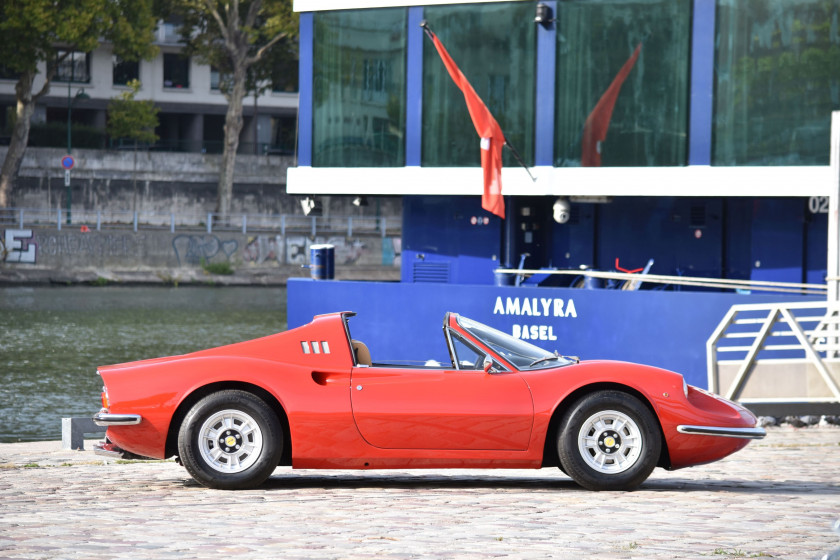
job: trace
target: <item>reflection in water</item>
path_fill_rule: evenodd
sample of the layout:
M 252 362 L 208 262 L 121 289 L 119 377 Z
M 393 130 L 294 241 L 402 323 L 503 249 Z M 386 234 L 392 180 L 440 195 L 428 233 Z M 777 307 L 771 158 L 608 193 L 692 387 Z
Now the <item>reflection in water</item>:
M 0 442 L 61 439 L 61 417 L 90 416 L 100 408 L 101 379 L 95 374 L 97 366 L 184 353 L 272 334 L 286 329 L 286 288 L 137 287 L 16 287 L 0 289 Z

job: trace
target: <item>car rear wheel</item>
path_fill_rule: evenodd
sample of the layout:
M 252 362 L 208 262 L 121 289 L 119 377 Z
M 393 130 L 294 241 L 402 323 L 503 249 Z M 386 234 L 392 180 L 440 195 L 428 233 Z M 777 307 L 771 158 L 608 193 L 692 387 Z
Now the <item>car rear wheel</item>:
M 557 443 L 558 453 L 564 471 L 583 487 L 593 490 L 632 490 L 645 481 L 657 464 L 661 450 L 661 439 L 657 420 L 651 411 L 636 397 L 620 391 L 606 390 L 589 394 L 576 402 L 567 412 L 562 420 Z
M 244 489 L 257 487 L 269 477 L 277 466 L 282 451 L 283 439 L 281 427 L 276 415 L 265 402 L 251 393 L 239 390 L 226 390 L 210 394 L 199 401 L 188 412 L 180 428 L 178 438 L 178 450 L 181 461 L 191 476 L 203 486 L 220 489 Z

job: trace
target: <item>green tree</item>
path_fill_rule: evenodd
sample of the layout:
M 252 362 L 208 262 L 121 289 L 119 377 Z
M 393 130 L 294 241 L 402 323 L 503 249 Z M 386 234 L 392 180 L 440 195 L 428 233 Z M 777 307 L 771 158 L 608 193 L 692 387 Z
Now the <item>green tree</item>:
M 141 82 L 135 79 L 128 82 L 130 90 L 124 91 L 117 97 L 112 99 L 108 106 L 108 114 L 107 131 L 112 140 L 128 139 L 133 141 L 133 155 L 134 161 L 133 174 L 134 210 L 137 211 L 137 153 L 138 143 L 154 143 L 158 138 L 155 129 L 158 125 L 158 117 L 159 109 L 152 100 L 136 100 L 135 98 L 141 86 Z
M 59 64 L 72 51 L 88 52 L 97 47 L 101 38 L 113 44 L 114 52 L 125 60 L 134 60 L 153 56 L 156 50 L 152 43 L 156 20 L 154 13 L 154 0 L 0 0 L 0 59 L 7 70 L 19 75 L 15 86 L 16 102 L 13 128 L 9 147 L 0 172 L 0 208 L 8 205 L 10 192 L 17 177 L 28 142 L 31 118 L 38 100 L 48 93 Z M 57 47 L 61 47 L 65 54 L 57 58 Z M 47 70 L 43 72 L 38 68 L 44 66 Z
M 183 19 L 182 35 L 187 43 L 187 53 L 194 56 L 201 62 L 214 66 L 224 77 L 221 89 L 228 102 L 224 131 L 224 143 L 218 188 L 217 212 L 224 216 L 229 215 L 231 206 L 235 159 L 243 126 L 243 104 L 248 91 L 258 87 L 259 79 L 249 86 L 248 79 L 249 70 L 267 57 L 279 42 L 296 38 L 298 30 L 298 20 L 292 9 L 291 0 L 172 0 L 172 11 Z

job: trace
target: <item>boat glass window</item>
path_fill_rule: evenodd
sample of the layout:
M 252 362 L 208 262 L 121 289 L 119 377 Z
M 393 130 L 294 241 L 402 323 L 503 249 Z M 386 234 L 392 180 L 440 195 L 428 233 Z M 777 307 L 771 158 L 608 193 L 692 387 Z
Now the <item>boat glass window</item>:
M 678 166 L 687 164 L 689 76 L 692 1 L 686 0 L 566 0 L 557 3 L 556 25 L 555 166 Z M 609 128 L 606 137 L 602 139 L 597 130 L 606 124 Z M 640 53 L 633 64 L 632 59 L 637 46 Z M 626 64 L 631 67 L 625 76 L 621 71 Z
M 406 63 L 407 44 L 406 39 L 407 11 L 404 7 L 383 9 L 342 10 L 315 13 L 314 22 L 313 145 L 313 167 L 376 167 L 403 166 L 405 161 Z
M 829 161 L 829 144 L 831 112 L 840 108 L 837 77 L 840 72 L 840 36 L 837 31 L 840 17 L 840 3 L 817 0 L 716 0 L 715 72 L 712 164 L 721 166 L 750 165 L 827 165 Z
M 527 163 L 533 164 L 536 81 L 536 26 L 533 22 L 535 4 L 530 2 L 501 2 L 476 5 L 426 6 L 423 16 L 472 86 L 497 120 L 507 139 L 516 148 Z M 463 94 L 451 79 L 432 42 L 423 38 L 423 64 L 422 165 L 446 167 L 479 166 L 481 158 L 474 127 L 467 111 Z M 503 152 L 504 166 L 519 165 L 506 148 Z

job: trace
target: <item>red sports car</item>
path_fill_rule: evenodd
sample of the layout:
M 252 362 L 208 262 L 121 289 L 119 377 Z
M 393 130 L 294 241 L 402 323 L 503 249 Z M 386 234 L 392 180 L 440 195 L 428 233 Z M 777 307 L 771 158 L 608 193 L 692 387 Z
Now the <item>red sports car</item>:
M 227 489 L 253 488 L 264 482 L 279 464 L 311 469 L 456 468 L 538 468 L 556 465 L 584 487 L 595 490 L 629 490 L 643 483 L 656 465 L 672 470 L 718 460 L 744 447 L 750 440 L 766 435 L 748 409 L 686 384 L 682 375 L 653 367 L 610 361 L 583 361 L 549 352 L 455 313 L 446 313 L 443 332 L 451 363 L 425 362 L 409 365 L 373 361 L 365 344 L 352 338 L 349 325 L 353 312 L 320 315 L 305 326 L 263 338 L 185 355 L 98 368 L 104 382 L 101 411 L 93 417 L 97 424 L 108 427 L 106 438 L 96 451 L 110 456 L 163 458 L 176 456 L 195 480 L 208 487 Z

